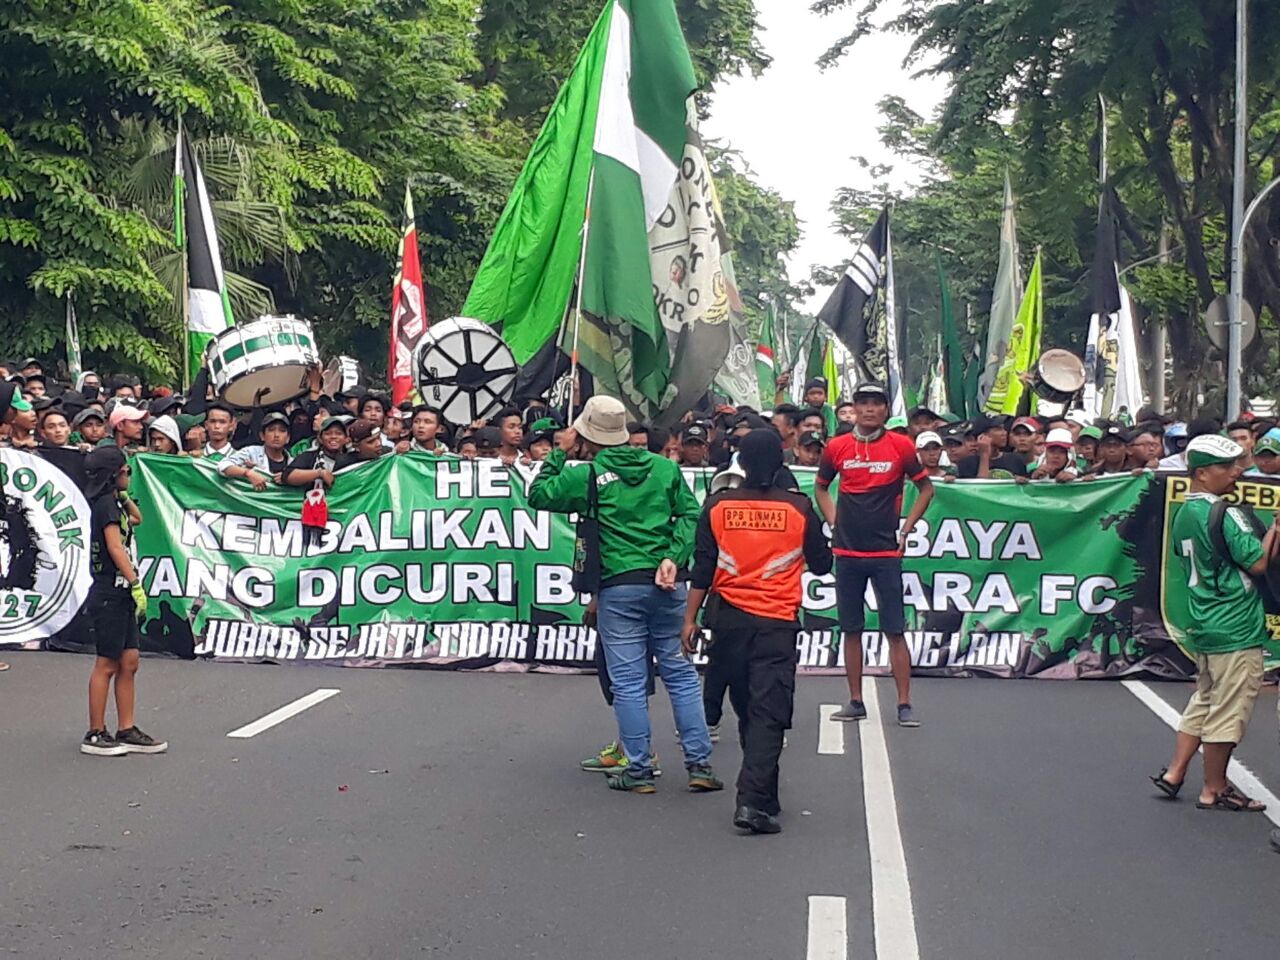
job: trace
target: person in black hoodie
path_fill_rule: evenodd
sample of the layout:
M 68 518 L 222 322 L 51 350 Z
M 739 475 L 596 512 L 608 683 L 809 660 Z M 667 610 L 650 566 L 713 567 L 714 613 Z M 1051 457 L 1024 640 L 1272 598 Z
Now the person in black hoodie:
M 145 734 L 134 723 L 135 679 L 139 664 L 139 621 L 146 616 L 147 596 L 134 567 L 131 552 L 133 529 L 143 522 L 139 510 L 126 494 L 131 471 L 122 452 L 113 445 L 93 449 L 85 458 L 87 483 L 86 498 L 91 505 L 91 538 L 90 561 L 93 580 L 87 603 L 97 655 L 89 683 L 89 728 L 80 745 L 81 753 L 97 756 L 117 756 L 129 753 L 155 754 L 166 751 L 168 745 Z M 117 713 L 117 734 L 113 737 L 106 729 L 105 716 L 108 696 L 113 680 Z

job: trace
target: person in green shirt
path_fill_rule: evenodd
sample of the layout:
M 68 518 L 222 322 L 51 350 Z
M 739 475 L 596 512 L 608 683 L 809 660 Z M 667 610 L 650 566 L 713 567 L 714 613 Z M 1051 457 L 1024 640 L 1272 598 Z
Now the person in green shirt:
M 584 579 L 593 579 L 598 565 L 598 583 L 579 583 L 597 600 L 597 636 L 604 649 L 622 747 L 628 760 L 624 769 L 607 777 L 611 789 L 643 793 L 655 792 L 646 685 L 649 659 L 653 657 L 671 700 L 691 791 L 702 792 L 724 789 L 710 767 L 711 745 L 696 668 L 681 652 L 681 630 L 688 591 L 678 572 L 689 564 L 701 509 L 676 464 L 643 448 L 630 446 L 626 407 L 616 398 L 599 395 L 590 398 L 571 428 L 562 431 L 527 492 L 531 508 L 586 517 Z M 580 438 L 595 459 L 590 463 L 566 465 L 567 453 L 578 445 Z M 598 535 L 586 529 L 593 518 Z
M 1204 784 L 1196 804 L 1199 809 L 1258 812 L 1266 806 L 1243 795 L 1226 780 L 1227 767 L 1233 751 L 1244 735 L 1264 673 L 1263 643 L 1267 636 L 1263 605 L 1250 577 L 1264 572 L 1277 544 L 1277 528 L 1273 525 L 1260 543 L 1249 525 L 1235 508 L 1228 508 L 1221 518 L 1222 539 L 1229 557 L 1221 556 L 1211 529 L 1214 505 L 1225 495 L 1231 493 L 1243 471 L 1245 451 L 1237 442 L 1215 433 L 1193 439 L 1186 449 L 1191 488 L 1170 529 L 1173 548 L 1185 578 L 1189 610 L 1188 644 L 1197 661 L 1197 685 L 1179 724 L 1173 760 L 1151 781 L 1166 797 L 1176 797 L 1193 756 L 1204 745 Z

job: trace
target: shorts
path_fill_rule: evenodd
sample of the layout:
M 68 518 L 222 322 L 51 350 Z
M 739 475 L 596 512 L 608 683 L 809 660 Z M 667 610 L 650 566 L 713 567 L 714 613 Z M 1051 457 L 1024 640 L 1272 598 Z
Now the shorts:
M 901 557 L 859 557 L 835 556 L 835 580 L 837 607 L 841 630 L 846 633 L 860 633 L 865 627 L 865 595 L 868 582 L 872 585 L 877 602 L 880 633 L 902 635 L 906 628 L 903 594 Z
M 130 593 L 101 595 L 94 592 L 90 596 L 86 605 L 86 612 L 89 628 L 92 632 L 97 656 L 118 661 L 126 650 L 139 648 L 139 630 L 134 603 Z
M 1208 743 L 1239 743 L 1245 733 L 1264 675 L 1264 650 L 1260 647 L 1226 653 L 1196 655 L 1197 675 L 1196 690 L 1185 708 L 1178 730 Z

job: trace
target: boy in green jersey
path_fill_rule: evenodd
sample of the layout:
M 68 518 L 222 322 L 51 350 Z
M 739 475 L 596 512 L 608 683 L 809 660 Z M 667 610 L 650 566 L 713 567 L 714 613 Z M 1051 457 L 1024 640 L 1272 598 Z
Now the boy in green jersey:
M 1192 487 L 1170 530 L 1174 551 L 1185 574 L 1190 613 L 1187 640 L 1195 656 L 1198 676 L 1196 690 L 1182 715 L 1173 760 L 1151 781 L 1166 797 L 1175 797 L 1183 782 L 1190 761 L 1203 743 L 1204 757 L 1204 784 L 1196 806 L 1202 809 L 1261 812 L 1266 806 L 1241 794 L 1225 777 L 1231 754 L 1244 735 L 1263 676 L 1263 643 L 1267 636 L 1263 604 L 1249 576 L 1263 573 L 1277 545 L 1277 528 L 1273 525 L 1260 543 L 1238 511 L 1229 508 L 1222 517 L 1222 538 L 1230 557 L 1221 557 L 1210 528 L 1214 503 L 1233 490 L 1244 468 L 1245 449 L 1222 435 L 1204 435 L 1191 440 L 1186 452 Z

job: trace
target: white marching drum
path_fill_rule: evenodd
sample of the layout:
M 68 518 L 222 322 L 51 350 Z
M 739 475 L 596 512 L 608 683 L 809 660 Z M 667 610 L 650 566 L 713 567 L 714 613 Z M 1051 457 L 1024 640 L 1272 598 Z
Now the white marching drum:
M 216 336 L 206 347 L 205 361 L 218 396 L 236 407 L 280 404 L 308 393 L 310 375 L 320 367 L 319 353 L 312 327 L 305 321 L 288 316 L 266 316 L 229 328 Z
M 1042 398 L 1054 403 L 1068 404 L 1085 385 L 1086 373 L 1084 365 L 1080 358 L 1069 351 L 1061 349 L 1052 349 L 1043 353 L 1037 363 L 1033 387 L 1034 392 Z
M 415 352 L 413 367 L 423 402 L 439 409 L 445 420 L 458 425 L 490 417 L 512 401 L 514 397 L 518 369 L 511 351 L 499 335 L 487 324 L 471 318 L 456 317 L 429 326 Z

